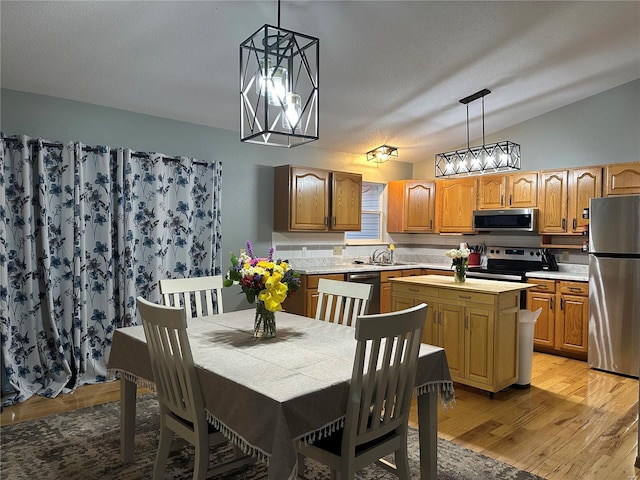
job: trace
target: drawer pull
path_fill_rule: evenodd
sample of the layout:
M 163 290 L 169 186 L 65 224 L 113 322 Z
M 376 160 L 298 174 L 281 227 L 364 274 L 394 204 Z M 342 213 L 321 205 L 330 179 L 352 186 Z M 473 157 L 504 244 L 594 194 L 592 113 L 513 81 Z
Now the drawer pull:
M 581 292 L 583 290 L 579 287 L 568 287 L 568 290 L 577 292 Z
M 408 290 L 411 292 L 420 292 L 420 289 L 418 288 L 411 288 L 411 286 Z
M 469 295 L 458 295 L 459 298 L 464 299 L 470 299 L 473 298 Z

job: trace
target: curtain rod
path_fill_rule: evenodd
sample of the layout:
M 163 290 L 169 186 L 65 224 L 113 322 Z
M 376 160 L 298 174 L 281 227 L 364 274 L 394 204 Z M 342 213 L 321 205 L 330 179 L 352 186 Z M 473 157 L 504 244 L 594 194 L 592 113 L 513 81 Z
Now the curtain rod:
M 137 152 L 133 151 L 131 155 L 137 158 L 143 158 L 150 159 L 150 154 L 143 152 Z M 62 143 L 50 142 L 42 142 L 43 146 L 48 147 L 62 148 L 64 146 Z M 182 158 L 180 157 L 173 157 L 163 156 L 163 161 L 173 161 L 180 162 Z M 94 153 L 99 152 L 98 148 L 87 147 L 83 147 L 83 151 L 88 152 Z M 203 161 L 193 160 L 193 164 L 208 166 L 210 163 Z M 17 143 L 21 140 L 11 137 L 5 137 L 5 141 Z M 39 142 L 36 140 L 29 140 L 27 144 L 33 145 Z M 113 149 L 110 153 L 112 155 L 116 153 Z

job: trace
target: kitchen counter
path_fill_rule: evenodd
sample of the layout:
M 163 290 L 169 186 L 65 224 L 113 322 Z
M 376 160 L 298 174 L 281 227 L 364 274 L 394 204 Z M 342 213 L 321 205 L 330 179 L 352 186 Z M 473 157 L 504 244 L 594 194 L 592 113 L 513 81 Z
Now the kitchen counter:
M 558 264 L 559 270 L 557 271 L 536 271 L 527 273 L 527 278 L 536 278 L 554 280 L 577 281 L 588 282 L 589 278 L 588 265 L 570 264 Z
M 517 291 L 534 287 L 534 284 L 514 282 L 503 282 L 503 281 L 469 278 L 463 283 L 459 283 L 455 282 L 454 277 L 435 275 L 425 275 L 419 276 L 396 278 L 389 279 L 390 282 L 418 285 L 431 286 L 453 290 L 493 294 L 498 295 L 507 292 Z
M 451 271 L 451 266 L 449 263 L 445 264 L 413 263 L 403 262 L 391 265 L 380 265 L 347 263 L 343 264 L 309 266 L 303 267 L 295 267 L 295 260 L 292 261 L 293 267 L 299 273 L 308 275 L 315 274 L 350 273 L 355 273 L 367 271 L 390 271 L 419 268 L 428 269 L 434 269 L 447 271 Z

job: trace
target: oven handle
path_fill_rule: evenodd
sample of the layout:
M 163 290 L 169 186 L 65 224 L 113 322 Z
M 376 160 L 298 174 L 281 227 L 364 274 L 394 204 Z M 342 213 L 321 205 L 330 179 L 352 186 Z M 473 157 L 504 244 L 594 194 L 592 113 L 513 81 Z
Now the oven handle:
M 379 273 L 361 273 L 359 274 L 348 274 L 348 281 L 361 282 L 367 280 L 374 280 L 379 279 L 380 276 Z

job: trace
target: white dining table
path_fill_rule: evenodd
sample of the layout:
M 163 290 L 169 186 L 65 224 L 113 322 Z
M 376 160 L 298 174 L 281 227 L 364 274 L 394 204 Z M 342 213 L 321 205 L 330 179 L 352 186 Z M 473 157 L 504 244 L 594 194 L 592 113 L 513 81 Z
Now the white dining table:
M 277 313 L 277 334 L 275 338 L 257 340 L 253 338 L 254 310 L 243 310 L 218 315 L 189 319 L 188 334 L 207 412 L 207 419 L 246 452 L 267 463 L 269 480 L 295 479 L 297 464 L 296 444 L 300 441 L 309 441 L 332 432 L 344 423 L 356 344 L 353 328 L 282 312 Z M 143 327 L 135 326 L 117 329 L 114 333 L 108 364 L 109 372 L 121 377 L 120 454 L 123 463 L 133 462 L 137 385 L 153 386 L 153 379 Z M 453 387 L 444 349 L 422 343 L 418 363 L 416 385 L 418 409 L 421 478 L 435 480 L 437 467 L 437 417 L 438 397 L 446 405 L 453 401 Z

